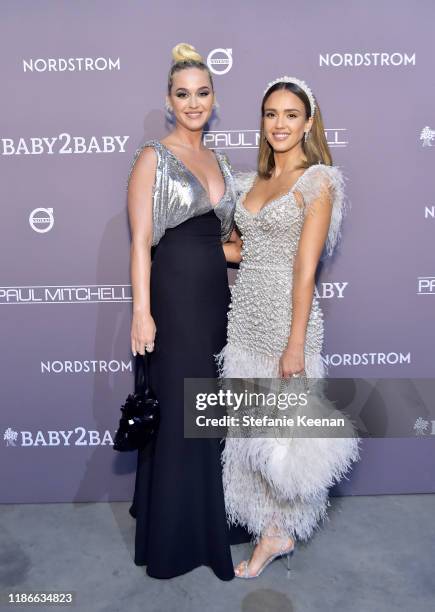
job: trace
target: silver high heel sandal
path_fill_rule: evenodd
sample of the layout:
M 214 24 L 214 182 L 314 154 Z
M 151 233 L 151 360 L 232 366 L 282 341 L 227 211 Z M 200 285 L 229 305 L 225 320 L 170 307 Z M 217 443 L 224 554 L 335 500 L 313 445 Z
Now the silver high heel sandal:
M 248 571 L 248 567 L 249 561 L 242 561 L 242 574 L 236 574 L 235 572 L 235 577 L 245 579 L 257 578 L 271 562 L 280 557 L 286 557 L 287 572 L 290 572 L 290 557 L 294 554 L 295 548 L 295 542 L 294 538 L 290 538 L 293 540 L 293 545 L 288 548 L 282 547 L 281 550 L 267 558 L 257 573 L 253 575 L 249 575 Z M 283 537 L 281 536 L 271 535 L 266 537 Z

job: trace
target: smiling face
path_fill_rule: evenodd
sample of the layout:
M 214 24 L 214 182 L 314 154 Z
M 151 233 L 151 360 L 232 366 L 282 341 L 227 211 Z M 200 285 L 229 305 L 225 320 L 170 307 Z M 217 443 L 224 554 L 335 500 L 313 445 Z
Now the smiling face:
M 172 108 L 177 122 L 187 129 L 194 131 L 201 130 L 211 116 L 213 108 L 214 96 L 209 76 L 207 71 L 197 68 L 187 68 L 173 73 L 171 92 L 168 96 L 168 103 Z
M 304 137 L 304 132 L 310 130 L 312 123 L 312 118 L 306 118 L 306 110 L 303 101 L 295 94 L 285 89 L 280 89 L 273 92 L 266 100 L 264 106 L 263 122 L 264 134 L 267 140 L 276 153 L 286 152 L 296 147 L 300 147 L 302 152 L 302 141 Z

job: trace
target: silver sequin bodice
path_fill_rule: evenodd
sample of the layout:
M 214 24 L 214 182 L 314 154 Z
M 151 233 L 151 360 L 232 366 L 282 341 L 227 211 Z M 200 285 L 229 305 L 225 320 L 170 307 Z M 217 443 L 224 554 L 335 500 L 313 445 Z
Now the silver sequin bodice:
M 299 205 L 293 190 L 269 203 L 256 214 L 250 213 L 244 206 L 243 202 L 255 179 L 255 174 L 244 175 L 242 188 L 236 204 L 235 221 L 242 235 L 243 244 L 242 259 L 236 281 L 232 289 L 232 297 L 228 319 L 228 343 L 271 356 L 280 356 L 286 346 L 290 332 L 292 312 L 292 290 L 293 266 L 304 221 L 311 200 L 316 199 L 325 179 L 333 189 L 333 212 L 327 244 L 328 248 L 334 246 L 337 239 L 342 212 L 343 196 L 342 176 L 337 168 L 321 165 L 308 168 L 297 183 L 298 190 L 305 202 L 304 206 Z M 305 354 L 310 355 L 321 352 L 324 334 L 323 315 L 317 298 L 313 297 L 306 335 Z
M 129 177 L 138 156 L 145 147 L 153 147 L 157 156 L 157 165 L 153 193 L 153 246 L 157 245 L 167 229 L 175 227 L 193 217 L 201 215 L 213 210 L 221 223 L 221 235 L 222 243 L 229 239 L 233 226 L 235 201 L 236 196 L 230 163 L 224 154 L 216 151 L 216 155 L 225 183 L 225 190 L 224 194 L 215 207 L 212 206 L 207 192 L 200 182 L 176 155 L 158 140 L 149 140 L 136 150 L 130 169 Z

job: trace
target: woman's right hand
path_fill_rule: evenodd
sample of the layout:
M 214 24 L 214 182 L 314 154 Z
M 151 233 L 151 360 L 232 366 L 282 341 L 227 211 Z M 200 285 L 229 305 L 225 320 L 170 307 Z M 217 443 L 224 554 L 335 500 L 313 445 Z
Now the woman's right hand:
M 133 314 L 131 330 L 131 349 L 134 356 L 138 353 L 144 356 L 145 352 L 145 347 L 148 346 L 147 352 L 152 352 L 154 349 L 154 344 L 156 332 L 156 328 L 152 315 L 139 312 Z

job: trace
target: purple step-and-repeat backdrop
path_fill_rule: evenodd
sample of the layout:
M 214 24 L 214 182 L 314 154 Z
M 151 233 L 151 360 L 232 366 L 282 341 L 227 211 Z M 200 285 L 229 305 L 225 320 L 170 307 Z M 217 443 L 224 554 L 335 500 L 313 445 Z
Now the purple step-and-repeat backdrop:
M 322 267 L 317 284 L 326 323 L 325 359 L 332 377 L 434 377 L 435 307 L 435 84 L 433 77 L 435 4 L 429 1 L 379 0 L 375 5 L 337 0 L 300 3 L 278 0 L 267 6 L 262 2 L 165 2 L 97 0 L 93 2 L 7 1 L 1 2 L 0 69 L 2 88 L 0 147 L 3 235 L 0 244 L 1 381 L 0 502 L 30 502 L 128 500 L 132 496 L 136 454 L 116 454 L 111 447 L 121 404 L 132 387 L 132 361 L 130 349 L 131 290 L 129 276 L 129 235 L 126 205 L 126 178 L 134 152 L 144 139 L 162 137 L 168 132 L 163 102 L 172 46 L 179 42 L 190 42 L 204 55 L 213 71 L 220 110 L 205 136 L 206 145 L 225 151 L 236 170 L 255 168 L 260 99 L 267 82 L 286 73 L 307 80 L 320 102 L 334 162 L 345 171 L 350 208 L 339 255 Z M 348 479 L 333 491 L 336 495 L 435 492 L 435 428 L 413 432 L 411 423 L 409 438 L 364 440 L 362 460 Z M 394 416 L 394 399 L 387 408 Z

